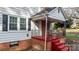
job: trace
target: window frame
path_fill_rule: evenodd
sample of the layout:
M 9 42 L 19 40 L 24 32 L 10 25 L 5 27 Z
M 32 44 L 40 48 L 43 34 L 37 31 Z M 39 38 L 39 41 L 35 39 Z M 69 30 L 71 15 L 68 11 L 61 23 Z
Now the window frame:
M 9 21 L 8 26 L 9 24 L 8 28 L 9 26 L 8 30 L 11 31 L 18 31 L 18 25 L 17 27 L 18 23 L 18 17 L 14 16 L 9 16 L 9 20 L 8 23 Z M 17 29 L 13 30 L 10 29 L 10 17 L 16 17 L 17 22 L 16 23 L 17 28 L 16 26 Z
M 27 28 L 26 25 L 27 27 L 26 20 L 26 18 L 20 17 L 19 22 L 20 20 L 19 26 L 20 24 L 19 29 L 20 31 L 24 31 L 28 29 Z M 25 25 L 25 29 L 23 29 L 22 30 L 21 25 Z M 24 23 L 21 23 L 21 20 L 24 19 L 26 21 Z
M 8 14 L 2 13 L 2 21 L 3 19 L 3 15 L 7 15 L 8 17 L 8 21 L 7 19 L 8 22 L 7 27 L 8 25 L 6 33 L 7 32 L 20 32 L 18 31 L 23 32 L 21 31 L 25 32 L 23 31 L 28 31 L 28 28 L 27 17 L 26 17 L 15 15 Z M 10 17 L 16 17 L 17 19 L 17 30 L 10 30 Z M 27 28 L 24 30 L 20 30 L 20 18 L 24 18 L 26 21 L 25 25 L 26 24 L 25 26 Z M 2 22 L 2 27 L 3 27 L 3 21 Z M 2 30 L 4 33 L 3 28 L 2 29 Z

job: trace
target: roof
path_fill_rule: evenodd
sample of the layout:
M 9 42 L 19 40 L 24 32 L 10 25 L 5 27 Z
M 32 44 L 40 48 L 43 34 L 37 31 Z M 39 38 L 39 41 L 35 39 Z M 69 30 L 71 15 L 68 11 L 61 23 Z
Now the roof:
M 7 15 L 11 14 L 10 15 L 22 16 L 26 17 L 30 17 L 35 14 L 41 11 L 41 8 L 39 7 L 0 7 L 0 13 L 5 14 L 9 14 Z
M 52 10 L 56 8 L 57 7 L 47 7 L 43 8 L 43 10 L 36 14 L 31 17 L 41 14 L 46 12 L 45 11 L 51 12 L 50 11 Z
M 64 13 L 63 8 L 59 7 L 48 7 L 50 8 L 46 8 L 38 13 L 32 16 L 32 18 L 33 20 L 40 19 L 44 18 L 44 15 L 47 14 L 49 15 L 47 16 L 53 20 L 54 20 L 58 21 L 56 20 L 61 21 L 66 21 L 66 19 Z

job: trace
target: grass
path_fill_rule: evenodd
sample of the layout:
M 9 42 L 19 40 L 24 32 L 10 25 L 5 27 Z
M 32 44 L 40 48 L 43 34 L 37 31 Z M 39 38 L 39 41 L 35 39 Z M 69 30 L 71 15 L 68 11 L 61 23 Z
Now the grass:
M 79 39 L 79 35 L 75 34 L 66 34 L 66 36 L 67 38 L 72 40 L 75 39 Z
M 70 33 L 74 32 L 75 33 L 79 33 L 79 29 L 66 29 L 66 31 L 68 34 L 66 34 L 66 36 L 67 38 L 72 40 L 75 39 L 79 39 L 79 35 L 77 34 L 70 34 Z

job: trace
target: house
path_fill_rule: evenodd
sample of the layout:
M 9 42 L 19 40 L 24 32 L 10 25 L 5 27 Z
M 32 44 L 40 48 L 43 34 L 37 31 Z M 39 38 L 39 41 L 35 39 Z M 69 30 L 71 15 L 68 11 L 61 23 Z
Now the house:
M 53 7 L 49 8 L 47 7 L 43 8 L 45 7 L 41 8 L 34 8 L 28 7 L 30 8 L 26 7 L 0 7 L 0 50 L 5 50 L 3 51 L 7 50 L 14 51 L 25 50 L 29 48 L 33 45 L 34 42 L 32 37 L 41 36 L 45 35 L 45 32 L 46 28 L 45 30 L 46 24 L 45 26 L 46 15 L 44 14 L 48 14 L 47 21 L 48 22 L 47 26 L 47 30 L 51 30 L 49 29 L 52 22 L 60 22 L 64 23 L 64 27 L 66 27 L 65 24 L 65 20 L 66 22 L 65 17 L 63 11 L 61 7 Z M 43 46 L 44 44 L 43 42 L 43 44 L 40 42 Z M 38 44 L 38 41 L 37 42 Z

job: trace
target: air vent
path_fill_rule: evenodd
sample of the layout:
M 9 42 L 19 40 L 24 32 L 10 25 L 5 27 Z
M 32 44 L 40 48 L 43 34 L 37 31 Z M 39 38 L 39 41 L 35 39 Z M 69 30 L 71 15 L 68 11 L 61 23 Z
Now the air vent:
M 14 42 L 10 42 L 10 47 L 14 48 L 18 46 L 19 45 L 19 41 L 12 41 Z
M 29 35 L 30 34 L 27 34 L 27 38 Z

